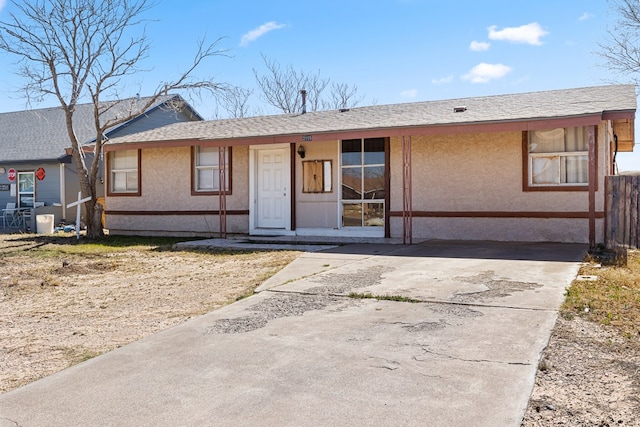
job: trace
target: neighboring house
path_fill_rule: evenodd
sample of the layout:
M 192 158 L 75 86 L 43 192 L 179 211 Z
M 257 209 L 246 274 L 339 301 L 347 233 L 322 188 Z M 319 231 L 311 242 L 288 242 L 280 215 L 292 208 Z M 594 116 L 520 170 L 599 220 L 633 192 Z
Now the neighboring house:
M 77 194 L 80 189 L 75 167 L 67 150 L 71 145 L 67 131 L 63 110 L 59 107 L 6 113 L 0 113 L 0 207 L 4 208 L 8 202 L 15 203 L 18 208 L 30 208 L 38 205 L 38 212 L 54 213 L 56 222 L 61 220 L 74 221 L 76 216 L 76 208 L 67 209 L 65 205 L 77 200 Z M 125 123 L 107 130 L 106 137 L 112 138 L 163 126 L 171 123 L 187 121 L 203 120 L 179 95 L 163 95 L 149 108 L 142 114 Z M 82 104 L 77 106 L 74 116 L 75 133 L 80 143 L 90 145 L 95 141 L 96 133 L 94 123 L 92 104 Z M 143 105 L 148 98 L 103 103 L 110 110 L 103 116 L 103 120 L 126 114 L 138 105 Z M 104 195 L 103 178 L 103 169 L 99 171 L 98 195 Z M 87 166 L 89 168 L 92 154 L 88 154 Z
M 212 235 L 231 233 L 258 235 L 358 236 L 396 237 L 410 243 L 414 239 L 481 239 L 511 241 L 601 242 L 604 236 L 604 175 L 613 174 L 615 151 L 633 151 L 636 96 L 634 85 L 608 86 L 356 108 L 340 110 L 176 124 L 112 140 L 105 150 L 109 160 L 107 179 L 107 226 L 111 234 Z M 126 162 L 131 168 L 119 167 Z

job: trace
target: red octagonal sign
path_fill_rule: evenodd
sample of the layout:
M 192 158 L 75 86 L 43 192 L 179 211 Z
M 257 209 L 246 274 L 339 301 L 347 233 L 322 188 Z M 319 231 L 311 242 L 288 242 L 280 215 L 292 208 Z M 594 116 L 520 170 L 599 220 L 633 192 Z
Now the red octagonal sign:
M 8 180 L 12 182 L 16 179 L 16 170 L 12 168 L 8 170 L 7 175 Z

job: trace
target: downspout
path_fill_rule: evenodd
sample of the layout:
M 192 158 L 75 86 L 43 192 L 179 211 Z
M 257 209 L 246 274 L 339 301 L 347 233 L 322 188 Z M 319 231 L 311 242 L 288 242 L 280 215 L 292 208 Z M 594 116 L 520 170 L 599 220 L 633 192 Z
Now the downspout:
M 616 159 L 618 151 L 618 138 L 617 134 L 614 134 L 614 142 L 615 146 L 613 158 L 613 171 L 614 175 L 618 175 L 618 169 L 616 161 Z

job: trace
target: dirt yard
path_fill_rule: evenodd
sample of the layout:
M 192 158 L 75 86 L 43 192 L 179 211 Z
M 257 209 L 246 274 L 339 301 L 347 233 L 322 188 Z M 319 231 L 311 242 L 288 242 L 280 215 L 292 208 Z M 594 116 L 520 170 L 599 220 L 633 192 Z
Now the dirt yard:
M 253 292 L 256 286 L 298 256 L 298 252 L 217 253 L 182 251 L 144 247 L 68 253 L 42 239 L 26 236 L 0 235 L 0 394 L 107 351 L 207 312 Z M 539 368 L 536 383 L 522 426 L 640 426 L 640 348 L 631 341 L 600 325 L 577 317 L 570 320 L 559 317 Z
M 640 347 L 613 330 L 596 323 L 577 317 L 570 320 L 559 317 L 554 328 L 549 344 L 540 363 L 534 387 L 524 419 L 521 427 L 577 426 L 588 427 L 640 426 Z
M 256 287 L 300 254 L 292 251 L 241 253 L 213 253 L 186 251 L 156 250 L 149 247 L 110 251 L 106 254 L 87 251 L 80 253 L 61 253 L 58 246 L 32 236 L 0 235 L 0 393 L 13 389 L 82 361 L 205 313 L 253 292 Z

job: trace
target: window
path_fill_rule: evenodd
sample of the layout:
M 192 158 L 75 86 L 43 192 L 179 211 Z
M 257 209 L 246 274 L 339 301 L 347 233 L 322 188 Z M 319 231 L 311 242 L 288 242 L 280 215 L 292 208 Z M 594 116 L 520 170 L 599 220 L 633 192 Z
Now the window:
M 35 195 L 35 172 L 18 172 L 18 207 L 23 208 L 34 207 Z
M 303 187 L 303 193 L 328 193 L 332 192 L 332 164 L 330 160 L 315 160 L 311 161 L 302 161 Z
M 109 153 L 109 174 L 110 180 L 109 189 L 111 193 L 122 193 L 134 195 L 140 195 L 139 168 L 139 150 L 123 150 Z
M 220 156 L 219 147 L 194 147 L 192 160 L 193 168 L 193 194 L 218 194 L 220 190 Z M 224 148 L 225 191 L 230 194 L 231 188 L 231 169 L 230 165 L 231 161 L 231 148 Z
M 548 189 L 569 190 L 586 189 L 588 185 L 589 171 L 588 140 L 588 127 L 572 127 L 541 131 L 529 131 L 523 141 L 527 155 L 526 164 L 526 181 L 525 190 Z
M 385 138 L 371 138 L 369 139 L 359 139 L 343 140 L 341 144 L 341 171 L 342 193 L 342 226 L 357 226 L 361 227 L 376 226 L 384 226 L 384 203 L 386 196 L 385 158 Z

